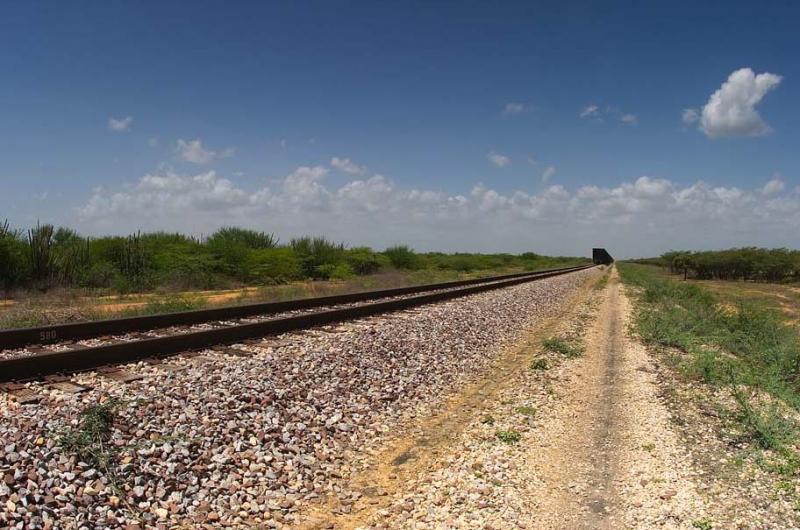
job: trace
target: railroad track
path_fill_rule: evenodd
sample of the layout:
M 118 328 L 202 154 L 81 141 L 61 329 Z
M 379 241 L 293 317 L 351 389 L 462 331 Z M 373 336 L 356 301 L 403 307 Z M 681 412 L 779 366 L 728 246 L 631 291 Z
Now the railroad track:
M 595 265 L 578 266 L 459 281 L 314 298 L 98 321 L 0 331 L 0 383 L 6 383 L 5 390 L 12 392 L 23 390 L 21 382 L 47 377 L 56 382 L 66 382 L 68 374 L 147 359 L 156 359 L 242 341 L 410 308 L 586 269 Z M 107 371 L 119 379 L 134 378 L 128 373 Z

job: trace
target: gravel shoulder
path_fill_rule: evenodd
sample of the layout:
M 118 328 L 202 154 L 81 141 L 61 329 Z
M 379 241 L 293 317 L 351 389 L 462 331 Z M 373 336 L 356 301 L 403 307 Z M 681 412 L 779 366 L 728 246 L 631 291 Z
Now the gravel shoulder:
M 370 526 L 370 521 L 384 519 L 388 526 L 378 522 L 379 527 L 392 528 L 399 522 L 389 515 L 394 514 L 407 521 L 409 509 L 424 509 L 427 497 L 408 499 L 409 486 L 426 483 L 424 477 L 433 469 L 449 463 L 445 460 L 474 425 L 475 419 L 486 413 L 487 405 L 495 402 L 512 388 L 521 369 L 526 370 L 534 358 L 542 340 L 554 333 L 565 319 L 569 319 L 575 312 L 575 307 L 581 307 L 589 296 L 596 279 L 596 274 L 555 306 L 549 317 L 536 322 L 517 340 L 502 348 L 488 368 L 479 372 L 475 380 L 449 393 L 437 406 L 419 414 L 419 418 L 409 424 L 397 426 L 399 434 L 391 437 L 365 461 L 363 470 L 352 477 L 350 487 L 364 494 L 357 499 L 334 498 L 304 514 L 305 522 L 299 527 L 305 530 L 333 528 L 340 529 L 364 528 Z
M 0 394 L 0 526 L 19 529 L 82 528 L 295 528 L 308 522 L 309 510 L 332 502 L 346 515 L 361 498 L 383 493 L 353 480 L 390 441 L 414 433 L 414 427 L 440 409 L 452 393 L 483 380 L 492 363 L 532 328 L 549 319 L 557 319 L 573 295 L 600 273 L 588 270 L 409 310 L 237 345 L 239 355 L 212 349 L 197 355 L 179 356 L 157 364 L 138 363 L 120 367 L 142 378 L 124 383 L 94 371 L 78 375 L 72 380 L 89 388 L 75 393 L 45 381 L 27 386 L 43 398 L 38 404 L 22 404 Z M 113 425 L 100 447 L 110 458 L 109 470 L 79 458 L 58 441 L 68 429 L 80 429 L 82 409 L 109 402 L 113 398 L 119 402 Z M 457 431 L 456 423 L 443 422 L 439 432 Z
M 671 426 L 669 413 L 659 394 L 655 371 L 645 350 L 626 335 L 630 306 L 614 272 L 605 288 L 585 296 L 554 326 L 534 330 L 519 347 L 520 355 L 503 377 L 503 382 L 471 409 L 466 427 L 452 434 L 446 446 L 430 446 L 429 458 L 402 473 L 394 472 L 403 484 L 357 517 L 336 521 L 335 528 L 411 529 L 468 528 L 506 529 L 621 528 L 694 528 L 703 521 L 704 507 L 696 491 L 691 463 L 679 438 Z M 584 354 L 573 358 L 541 348 L 542 340 L 553 335 L 585 349 Z

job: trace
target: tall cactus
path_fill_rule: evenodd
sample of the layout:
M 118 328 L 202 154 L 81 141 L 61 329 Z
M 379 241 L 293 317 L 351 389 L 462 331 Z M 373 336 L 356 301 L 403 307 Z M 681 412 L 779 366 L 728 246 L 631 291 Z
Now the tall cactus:
M 62 227 L 56 231 L 53 238 L 54 274 L 61 285 L 69 286 L 78 284 L 89 267 L 89 240 L 80 236 L 76 231 Z
M 150 263 L 150 257 L 139 232 L 129 236 L 124 243 L 122 249 L 121 271 L 132 287 L 136 289 L 142 288 L 146 281 Z
M 47 224 L 42 225 L 37 222 L 37 227 L 28 230 L 29 255 L 32 279 L 40 288 L 45 288 L 49 287 L 52 281 L 54 272 L 53 239 L 54 228 L 53 225 Z

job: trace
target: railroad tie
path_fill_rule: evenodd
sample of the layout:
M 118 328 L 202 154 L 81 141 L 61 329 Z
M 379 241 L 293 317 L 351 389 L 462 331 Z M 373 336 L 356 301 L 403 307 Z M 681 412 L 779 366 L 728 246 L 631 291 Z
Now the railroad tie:
M 38 394 L 33 390 L 20 383 L 12 383 L 0 386 L 0 390 L 9 395 L 12 399 L 21 404 L 28 404 L 37 403 L 42 400 L 42 396 Z

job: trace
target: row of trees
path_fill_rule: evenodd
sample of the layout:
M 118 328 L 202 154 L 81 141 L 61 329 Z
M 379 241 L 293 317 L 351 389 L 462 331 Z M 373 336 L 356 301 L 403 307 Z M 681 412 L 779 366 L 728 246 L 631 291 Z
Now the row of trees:
M 782 248 L 778 249 L 768 249 L 751 247 L 713 251 L 671 251 L 663 254 L 658 258 L 641 261 L 668 267 L 671 272 L 689 277 L 701 279 L 737 280 L 749 280 L 775 282 L 800 280 L 800 251 Z
M 302 279 L 341 279 L 357 275 L 366 275 L 390 268 L 411 270 L 424 269 L 445 269 L 463 271 L 520 268 L 534 269 L 576 262 L 581 258 L 550 258 L 531 253 L 519 255 L 503 254 L 467 254 L 417 253 L 405 246 L 395 246 L 379 253 L 367 247 L 348 248 L 323 237 L 301 237 L 282 245 L 273 234 L 234 227 L 223 228 L 203 239 L 176 233 L 137 233 L 126 237 L 114 236 L 87 238 L 68 228 L 39 225 L 26 231 L 12 229 L 6 222 L 0 225 L 0 287 L 46 289 L 58 286 L 112 289 L 121 292 L 144 291 L 156 288 L 183 289 L 205 289 L 231 287 L 246 284 L 280 283 Z

